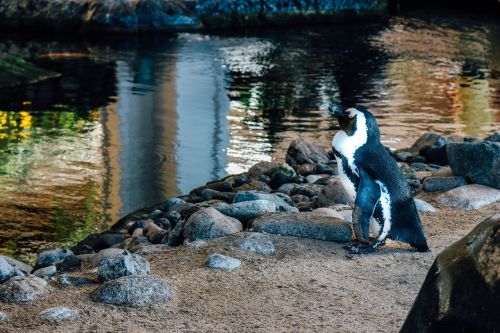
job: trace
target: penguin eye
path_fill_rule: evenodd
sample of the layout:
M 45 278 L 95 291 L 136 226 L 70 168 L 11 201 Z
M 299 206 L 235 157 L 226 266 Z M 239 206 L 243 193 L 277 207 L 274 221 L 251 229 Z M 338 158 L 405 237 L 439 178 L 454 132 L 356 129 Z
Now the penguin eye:
M 355 117 L 358 111 L 358 110 L 354 108 L 350 108 L 345 111 L 345 112 L 348 117 L 352 119 L 353 118 Z

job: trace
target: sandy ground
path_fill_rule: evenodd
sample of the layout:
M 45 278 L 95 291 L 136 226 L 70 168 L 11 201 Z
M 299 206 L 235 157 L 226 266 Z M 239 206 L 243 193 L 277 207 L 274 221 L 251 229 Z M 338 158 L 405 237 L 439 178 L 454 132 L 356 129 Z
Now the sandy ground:
M 461 212 L 441 207 L 434 201 L 434 195 L 423 194 L 419 197 L 433 204 L 440 212 L 421 214 L 432 253 L 415 253 L 398 243 L 390 242 L 377 253 L 361 256 L 348 255 L 339 244 L 291 237 L 270 236 L 277 248 L 276 254 L 263 256 L 246 252 L 237 248 L 234 243 L 241 235 L 209 241 L 207 246 L 198 249 L 183 246 L 154 253 L 146 257 L 152 265 L 152 274 L 160 276 L 170 283 L 176 295 L 173 303 L 137 309 L 99 304 L 91 301 L 89 295 L 96 287 L 60 289 L 53 283 L 50 293 L 42 299 L 26 305 L 12 305 L 0 304 L 0 310 L 8 314 L 9 320 L 0 324 L 0 332 L 398 332 L 436 255 L 446 247 L 469 232 L 476 224 L 500 210 L 500 202 L 477 211 Z M 81 321 L 71 322 L 47 323 L 37 318 L 37 313 L 52 306 L 65 306 L 78 310 Z M 239 258 L 242 262 L 242 268 L 229 272 L 204 269 L 205 256 L 217 252 Z

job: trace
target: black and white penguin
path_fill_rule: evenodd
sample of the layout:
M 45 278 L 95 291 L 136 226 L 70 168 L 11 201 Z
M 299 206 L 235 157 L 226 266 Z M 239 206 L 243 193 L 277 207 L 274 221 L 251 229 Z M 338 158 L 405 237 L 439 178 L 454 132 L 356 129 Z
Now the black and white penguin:
M 358 244 L 353 244 L 343 247 L 353 253 L 369 253 L 375 251 L 377 247 L 384 244 L 387 238 L 402 242 L 408 243 L 419 252 L 429 251 L 421 222 L 409 187 L 397 164 L 380 141 L 380 132 L 375 117 L 366 110 L 357 108 L 342 109 L 330 106 L 330 112 L 339 120 L 340 129 L 333 138 L 332 148 L 336 158 L 340 177 L 344 186 L 355 202 L 352 219 L 353 223 L 353 228 Z M 369 238 L 370 229 L 374 237 L 372 242 Z

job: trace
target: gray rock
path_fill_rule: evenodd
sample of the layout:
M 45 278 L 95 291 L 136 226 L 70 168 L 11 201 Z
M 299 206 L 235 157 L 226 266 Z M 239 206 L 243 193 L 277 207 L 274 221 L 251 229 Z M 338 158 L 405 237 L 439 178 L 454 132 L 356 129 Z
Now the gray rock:
M 78 270 L 80 269 L 82 264 L 82 260 L 76 256 L 74 255 L 67 255 L 63 260 L 56 263 L 56 267 L 58 272 L 67 272 L 71 271 Z
M 339 212 L 332 208 L 326 207 L 319 207 L 321 208 L 314 209 L 312 212 L 312 213 L 325 216 L 333 217 L 341 219 L 344 219 L 343 215 Z
M 183 233 L 184 227 L 186 223 L 186 220 L 182 220 L 178 221 L 174 228 L 170 231 L 168 235 L 161 240 L 162 244 L 165 244 L 169 246 L 176 246 L 182 244 L 183 240 Z
M 15 259 L 8 257 L 9 256 L 0 255 L 0 259 L 1 258 L 7 261 L 10 265 L 24 273 L 29 274 L 33 269 L 33 267 Z
M 434 177 L 450 177 L 454 176 L 453 173 L 453 172 L 449 166 L 445 166 L 447 167 L 443 167 L 433 172 L 432 175 Z
M 163 211 L 159 209 L 157 209 L 153 211 L 149 214 L 148 219 L 154 219 L 159 218 L 163 215 Z
M 117 248 L 108 248 L 110 249 L 105 249 L 100 251 L 99 253 L 92 255 L 87 258 L 84 259 L 80 256 L 78 257 L 84 261 L 89 262 L 90 266 L 95 268 L 96 267 L 100 264 L 101 260 L 107 257 L 112 257 L 116 255 L 123 254 L 129 254 L 129 252 L 123 249 Z
M 297 185 L 298 184 L 292 183 L 287 183 L 280 186 L 277 191 L 279 192 L 287 195 L 290 196 L 293 190 Z
M 5 303 L 19 303 L 33 301 L 43 296 L 47 291 L 47 283 L 45 280 L 35 276 L 30 275 L 28 276 L 17 276 L 12 278 L 6 282 L 0 285 L 0 300 Z
M 306 176 L 314 174 L 317 172 L 317 168 L 316 164 L 310 163 L 303 163 L 297 167 L 297 173 L 302 176 Z
M 222 192 L 211 189 L 204 189 L 201 193 L 201 197 L 202 197 L 206 200 L 222 200 L 226 202 L 231 202 L 233 199 L 235 194 L 232 192 Z
M 59 285 L 63 288 L 71 286 L 76 287 L 82 287 L 96 284 L 99 282 L 96 280 L 94 280 L 90 278 L 82 276 L 74 276 L 65 274 L 61 274 L 58 279 L 59 283 Z
M 348 194 L 341 181 L 339 177 L 332 177 L 331 182 L 323 188 L 319 194 L 318 199 L 318 207 L 324 207 L 329 206 L 337 204 L 343 204 L 353 206 L 354 204 L 353 198 Z
M 500 142 L 500 131 L 498 131 L 496 132 L 490 136 L 489 136 L 484 139 L 485 141 Z
M 243 222 L 245 222 L 249 220 L 265 213 L 278 211 L 275 203 L 271 201 L 265 200 L 254 200 L 250 201 L 246 201 L 234 203 L 226 206 L 220 206 L 215 208 L 225 215 L 235 218 Z
M 294 195 L 298 194 L 307 196 L 311 198 L 315 196 L 319 196 L 319 195 L 322 190 L 324 186 L 319 185 L 315 184 L 300 184 L 296 186 L 295 186 L 290 195 Z
M 424 163 L 413 163 L 409 166 L 416 171 L 426 171 L 428 167 L 428 165 Z
M 319 163 L 316 167 L 316 172 L 319 174 L 326 174 L 331 176 L 332 175 L 338 175 L 338 169 L 336 164 L 328 165 L 330 164 L 323 164 Z
M 251 251 L 259 254 L 266 255 L 271 254 L 275 252 L 275 247 L 269 236 L 261 233 L 252 233 L 247 234 L 243 239 L 236 241 L 236 245 L 241 249 Z
M 234 189 L 238 192 L 245 191 L 253 191 L 266 192 L 268 193 L 272 191 L 271 187 L 269 186 L 265 183 L 261 181 L 255 180 L 254 180 L 247 183 L 236 188 Z
M 171 198 L 163 205 L 163 209 L 166 211 L 169 211 L 172 206 L 179 204 L 186 204 L 186 201 L 179 198 Z
M 447 145 L 447 153 L 451 168 L 454 175 L 465 177 L 473 183 L 480 184 L 500 189 L 500 143 L 491 141 L 485 141 L 481 142 L 451 143 Z
M 495 202 L 500 200 L 500 190 L 477 184 L 469 184 L 453 189 L 438 196 L 437 201 L 446 206 L 455 207 L 464 210 L 472 210 L 481 208 L 481 207 Z
M 190 216 L 185 225 L 183 231 L 184 238 L 189 242 L 199 239 L 216 238 L 242 231 L 243 227 L 240 221 L 234 218 L 226 216 L 215 209 L 210 207 L 199 211 Z
M 418 155 L 420 153 L 421 149 L 427 146 L 434 147 L 439 147 L 443 146 L 449 142 L 449 140 L 445 137 L 439 134 L 430 132 L 424 134 L 408 149 L 406 150 L 408 151 L 414 155 Z
M 309 163 L 316 164 L 320 163 L 324 164 L 328 163 L 330 159 L 328 153 L 322 148 L 306 142 L 300 139 L 295 139 L 290 145 L 287 151 L 286 160 L 287 164 L 288 164 L 294 168 L 304 163 Z
M 207 246 L 209 244 L 206 241 L 202 240 L 196 240 L 196 241 L 184 244 L 186 245 L 193 249 L 197 249 L 196 250 Z
M 80 319 L 80 317 L 77 311 L 64 307 L 53 307 L 40 312 L 38 315 L 41 319 L 43 319 L 51 321 L 58 321 L 67 320 L 71 321 Z
M 350 210 L 342 210 L 337 212 L 341 215 L 341 219 L 345 221 L 345 222 L 352 223 L 352 209 L 348 209 Z
M 123 306 L 138 307 L 155 304 L 166 303 L 173 299 L 173 293 L 170 286 L 160 278 L 154 276 L 144 275 L 134 275 L 132 276 L 126 276 L 113 280 L 105 282 L 101 287 L 96 290 L 92 296 L 93 301 L 104 303 Z
M 58 261 L 63 259 L 68 255 L 73 255 L 72 251 L 68 249 L 53 249 L 49 250 L 45 250 L 41 252 L 38 254 L 37 263 L 38 266 L 46 266 L 54 264 Z
M 41 278 L 54 276 L 53 275 L 57 272 L 57 269 L 55 265 L 51 265 L 39 269 L 33 272 L 33 276 L 34 275 Z
M 227 256 L 220 254 L 213 254 L 208 256 L 205 263 L 206 267 L 213 269 L 228 270 L 232 270 L 240 267 L 241 265 L 241 261 L 237 259 Z
M 400 168 L 400 169 L 404 176 L 407 180 L 416 179 L 416 174 L 415 170 L 405 163 L 398 163 L 398 165 Z
M 414 156 L 411 152 L 403 150 L 404 151 L 396 151 L 394 154 L 398 162 L 399 161 L 404 162 L 408 162 L 412 160 Z
M 8 280 L 14 276 L 15 276 L 15 268 L 5 259 L 1 257 L 0 258 L 0 283 L 2 283 Z
M 416 199 L 416 198 L 414 199 L 417 210 L 417 211 L 422 212 L 435 212 L 437 211 L 433 206 L 426 202 L 420 199 Z
M 438 255 L 430 269 L 400 332 L 405 333 L 422 332 L 426 333 L 435 332 L 497 332 L 499 327 L 498 312 L 498 306 L 500 297 L 499 278 L 500 257 L 499 252 L 500 220 L 500 214 L 496 214 L 478 225 L 467 235 L 444 250 Z
M 244 192 L 238 192 L 232 201 L 235 203 L 250 201 L 259 200 L 265 200 L 273 202 L 275 204 L 278 211 L 288 211 L 295 212 L 299 210 L 292 206 L 282 198 L 275 194 L 263 193 L 251 192 L 248 191 Z
M 8 320 L 7 319 L 7 315 L 3 312 L 0 311 L 0 322 Z
M 329 175 L 321 174 L 318 174 L 314 175 L 310 175 L 306 177 L 306 182 L 312 184 L 316 183 L 317 181 L 325 178 L 329 178 L 330 177 Z
M 324 216 L 308 212 L 302 212 L 300 213 L 283 213 L 265 214 L 253 220 L 252 227 L 254 231 L 287 236 L 292 236 L 339 242 L 346 242 L 352 240 L 352 233 L 350 224 L 340 219 L 332 217 Z
M 160 244 L 163 238 L 167 235 L 168 235 L 169 231 L 161 228 L 158 226 L 152 221 L 151 221 L 145 225 L 143 231 L 144 236 L 152 243 L 155 244 Z
M 150 273 L 150 266 L 148 262 L 138 254 L 120 254 L 114 256 L 106 257 L 101 260 L 97 270 L 97 278 L 101 281 L 106 281 L 116 279 L 123 276 L 138 275 L 145 275 Z
M 466 185 L 467 183 L 466 179 L 462 177 L 456 176 L 451 177 L 428 177 L 423 180 L 423 189 L 428 192 L 432 192 L 447 191 L 460 186 Z

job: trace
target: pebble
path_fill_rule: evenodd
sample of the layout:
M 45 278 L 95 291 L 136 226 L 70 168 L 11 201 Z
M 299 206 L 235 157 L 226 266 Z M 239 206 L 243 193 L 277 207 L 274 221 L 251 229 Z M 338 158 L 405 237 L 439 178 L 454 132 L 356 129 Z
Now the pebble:
M 275 252 L 275 247 L 269 236 L 261 233 L 256 233 L 250 232 L 252 233 L 246 233 L 247 235 L 242 239 L 236 241 L 237 246 L 241 249 L 251 251 L 259 254 L 266 255 L 271 254 Z
M 213 269 L 225 270 L 229 271 L 240 267 L 241 265 L 241 261 L 237 259 L 227 256 L 220 254 L 213 254 L 208 256 L 205 263 L 206 267 Z
M 42 319 L 53 321 L 58 321 L 67 320 L 72 321 L 81 319 L 80 318 L 80 317 L 76 311 L 65 307 L 53 307 L 40 312 L 38 316 Z
M 416 198 L 414 199 L 417 210 L 417 211 L 422 212 L 435 212 L 437 211 L 433 206 L 426 202 L 420 199 L 416 199 Z

